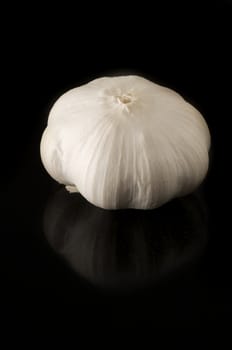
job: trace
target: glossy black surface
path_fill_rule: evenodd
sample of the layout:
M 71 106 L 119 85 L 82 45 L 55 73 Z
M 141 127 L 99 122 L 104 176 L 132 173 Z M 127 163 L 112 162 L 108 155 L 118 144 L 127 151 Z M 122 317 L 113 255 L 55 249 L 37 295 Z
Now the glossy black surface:
M 2 315 L 5 327 L 12 335 L 16 329 L 43 334 L 79 333 L 81 329 L 100 329 L 135 328 L 139 330 L 176 329 L 209 329 L 215 327 L 230 328 L 232 315 L 232 291 L 231 220 L 230 215 L 231 179 L 229 165 L 231 157 L 231 87 L 231 7 L 227 1 L 205 6 L 194 3 L 184 7 L 157 10 L 147 7 L 135 10 L 133 16 L 108 17 L 98 12 L 80 10 L 74 22 L 66 18 L 68 25 L 61 21 L 65 14 L 51 17 L 45 10 L 41 16 L 27 16 L 24 22 L 25 26 L 17 26 L 8 45 L 12 52 L 9 56 L 9 98 L 6 117 L 2 119 L 1 220 L 1 267 Z M 70 195 L 50 178 L 41 165 L 39 153 L 39 144 L 50 107 L 59 95 L 69 89 L 96 77 L 117 72 L 139 74 L 177 90 L 200 110 L 207 120 L 212 136 L 211 162 L 208 176 L 198 192 L 185 198 L 176 200 L 156 210 L 143 212 L 132 210 L 112 212 L 93 207 L 79 195 Z M 92 30 L 89 34 L 80 19 L 84 17 Z M 141 30 L 140 18 L 146 19 Z

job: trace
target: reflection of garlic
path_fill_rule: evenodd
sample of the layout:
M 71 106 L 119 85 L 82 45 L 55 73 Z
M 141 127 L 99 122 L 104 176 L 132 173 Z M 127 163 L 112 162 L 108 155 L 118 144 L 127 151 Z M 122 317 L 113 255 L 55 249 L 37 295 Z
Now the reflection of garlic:
M 80 195 L 70 196 L 64 189 L 60 189 L 50 199 L 45 209 L 43 226 L 45 235 L 52 248 L 80 275 L 94 284 L 104 287 L 111 287 L 122 290 L 128 287 L 142 286 L 173 276 L 175 272 L 184 272 L 187 264 L 191 262 L 191 266 L 197 262 L 207 242 L 207 214 L 204 207 L 204 203 L 200 197 L 191 195 L 181 199 L 177 199 L 159 209 L 145 211 L 137 210 L 128 210 L 110 211 L 97 208 L 86 201 Z
M 158 207 L 172 198 L 186 194 L 195 189 L 205 177 L 208 167 L 208 152 L 210 145 L 210 135 L 206 124 L 201 114 L 178 94 L 170 89 L 160 86 L 138 76 L 124 76 L 111 78 L 100 78 L 78 88 L 72 89 L 59 98 L 51 110 L 48 121 L 48 125 L 44 132 L 41 142 L 41 155 L 43 163 L 50 175 L 59 182 L 66 185 L 70 191 L 79 191 L 90 202 L 100 207 L 109 209 L 124 208 L 139 208 L 144 209 Z

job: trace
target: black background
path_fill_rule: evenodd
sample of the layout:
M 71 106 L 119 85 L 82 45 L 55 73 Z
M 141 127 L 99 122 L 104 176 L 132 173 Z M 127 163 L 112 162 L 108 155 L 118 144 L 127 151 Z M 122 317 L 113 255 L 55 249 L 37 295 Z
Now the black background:
M 2 188 L 1 254 L 3 258 L 1 278 L 2 282 L 2 315 L 6 329 L 14 333 L 15 329 L 25 330 L 21 332 L 61 336 L 65 330 L 73 334 L 79 334 L 80 329 L 111 329 L 126 328 L 148 329 L 154 332 L 158 329 L 208 329 L 221 326 L 230 329 L 232 316 L 231 251 L 230 205 L 231 192 L 230 178 L 231 106 L 231 75 L 232 9 L 229 1 L 189 3 L 164 2 L 160 5 L 114 3 L 102 6 L 58 5 L 52 8 L 22 6 L 6 11 L 5 40 L 3 51 L 2 77 L 7 77 L 3 85 L 7 93 L 2 102 L 1 154 L 2 160 L 1 174 Z M 138 74 L 176 90 L 201 111 L 208 123 L 212 137 L 211 162 L 209 174 L 201 189 L 201 194 L 204 198 L 204 209 L 207 213 L 208 239 L 204 252 L 198 262 L 185 268 L 180 275 L 166 279 L 162 283 L 124 292 L 96 286 L 78 275 L 51 249 L 44 236 L 43 217 L 48 200 L 59 188 L 47 174 L 40 163 L 39 148 L 40 138 L 45 127 L 49 110 L 56 99 L 67 90 L 100 76 L 131 73 Z M 127 223 L 127 214 L 122 218 Z

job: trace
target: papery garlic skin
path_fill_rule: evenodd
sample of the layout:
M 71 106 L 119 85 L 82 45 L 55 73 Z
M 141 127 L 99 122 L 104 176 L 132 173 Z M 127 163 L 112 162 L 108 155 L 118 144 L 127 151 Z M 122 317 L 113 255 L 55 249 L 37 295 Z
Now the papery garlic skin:
M 82 86 L 68 91 L 57 100 L 50 112 L 47 126 L 41 139 L 41 156 L 43 164 L 50 175 L 57 181 L 68 186 L 71 191 L 78 190 L 87 200 L 95 205 L 106 209 L 129 208 L 148 209 L 158 207 L 175 197 L 181 196 L 192 192 L 202 181 L 207 173 L 209 160 L 208 153 L 210 146 L 210 134 L 206 123 L 201 114 L 174 91 L 137 76 L 102 77 Z

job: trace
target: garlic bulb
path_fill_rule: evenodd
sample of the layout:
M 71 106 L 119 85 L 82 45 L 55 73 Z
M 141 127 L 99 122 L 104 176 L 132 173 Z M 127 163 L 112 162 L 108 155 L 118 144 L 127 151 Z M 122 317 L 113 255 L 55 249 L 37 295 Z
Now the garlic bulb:
M 135 208 L 146 209 L 158 207 L 175 197 L 181 196 L 191 192 L 201 183 L 205 176 L 208 168 L 208 153 L 210 145 L 210 136 L 208 128 L 201 114 L 177 93 L 165 87 L 158 85 L 139 76 L 102 77 L 82 86 L 68 91 L 57 100 L 50 112 L 47 127 L 43 134 L 41 142 L 41 156 L 43 164 L 50 175 L 57 181 L 65 185 L 70 192 L 79 192 L 90 202 L 97 206 L 108 209 L 127 208 Z

